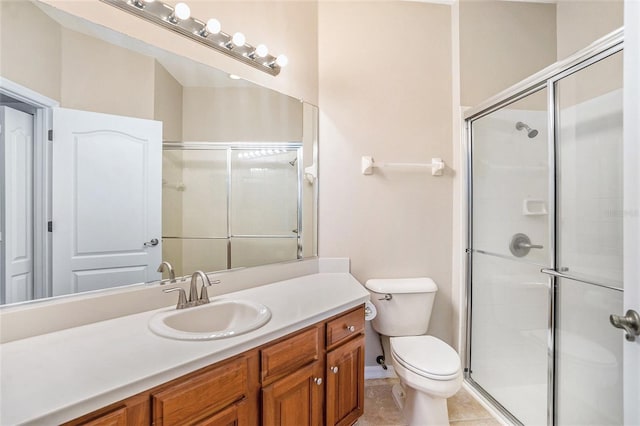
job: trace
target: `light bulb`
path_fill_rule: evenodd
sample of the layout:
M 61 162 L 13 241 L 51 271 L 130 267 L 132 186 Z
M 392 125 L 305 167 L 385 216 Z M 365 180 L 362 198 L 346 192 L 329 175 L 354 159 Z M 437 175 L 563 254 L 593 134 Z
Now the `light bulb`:
M 181 20 L 185 20 L 189 18 L 190 16 L 190 10 L 189 6 L 185 3 L 180 2 L 176 4 L 173 15 L 177 18 Z
M 229 78 L 233 80 L 237 80 L 241 79 L 241 77 L 237 75 L 233 74 L 229 74 Z
M 245 42 L 245 36 L 241 32 L 237 32 L 233 35 L 232 40 L 233 44 L 239 47 L 242 46 L 244 46 Z
M 277 56 L 275 63 L 282 68 L 287 66 L 288 62 L 288 59 L 286 55 L 282 54 Z
M 259 57 L 263 58 L 267 56 L 268 52 L 268 50 L 267 46 L 263 44 L 259 44 L 255 49 L 255 54 Z
M 206 29 L 208 33 L 214 34 L 218 34 L 219 33 L 221 29 L 221 25 L 219 21 L 214 18 L 212 18 L 207 21 L 206 25 Z

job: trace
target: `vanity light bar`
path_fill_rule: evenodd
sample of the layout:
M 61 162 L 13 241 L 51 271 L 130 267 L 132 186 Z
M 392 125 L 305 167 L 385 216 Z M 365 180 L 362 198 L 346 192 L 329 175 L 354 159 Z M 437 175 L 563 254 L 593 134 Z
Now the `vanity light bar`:
M 101 0 L 101 1 L 185 36 L 193 40 L 216 50 L 273 76 L 277 76 L 288 61 L 285 55 L 274 56 L 269 53 L 264 45 L 253 46 L 245 42 L 243 34 L 237 33 L 231 35 L 219 30 L 219 23 L 214 19 L 204 22 L 190 16 L 189 7 L 184 3 L 178 3 L 175 8 L 159 0 Z M 211 31 L 213 21 L 218 32 Z

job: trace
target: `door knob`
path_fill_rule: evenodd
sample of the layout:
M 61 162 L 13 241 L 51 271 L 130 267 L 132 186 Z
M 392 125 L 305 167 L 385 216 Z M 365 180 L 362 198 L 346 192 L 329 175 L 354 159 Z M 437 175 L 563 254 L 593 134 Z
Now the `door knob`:
M 625 336 L 626 340 L 631 342 L 635 341 L 636 337 L 640 335 L 640 316 L 637 311 L 632 310 L 628 310 L 625 316 L 619 316 L 614 314 L 610 315 L 610 321 L 613 326 L 625 330 Z
M 337 374 L 339 370 L 340 369 L 336 366 L 332 366 L 330 369 L 331 372 L 335 374 Z
M 320 385 L 322 385 L 323 381 L 322 378 L 318 377 L 317 377 L 313 379 L 315 384 Z
M 155 246 L 159 244 L 159 240 L 156 238 L 154 238 L 149 241 L 144 243 L 145 248 L 146 247 L 150 247 Z

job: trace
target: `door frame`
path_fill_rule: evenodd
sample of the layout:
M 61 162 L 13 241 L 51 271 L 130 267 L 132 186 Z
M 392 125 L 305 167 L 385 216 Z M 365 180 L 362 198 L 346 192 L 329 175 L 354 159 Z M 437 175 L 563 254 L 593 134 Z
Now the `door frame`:
M 548 135 L 550 170 L 549 213 L 551 268 L 555 270 L 555 162 L 555 114 L 554 83 L 564 76 L 576 72 L 624 49 L 624 27 L 605 36 L 566 59 L 555 63 L 475 107 L 466 110 L 463 114 L 466 169 L 466 222 L 467 230 L 465 252 L 466 257 L 463 305 L 461 307 L 461 324 L 464 328 L 464 345 L 461 349 L 464 371 L 465 382 L 506 419 L 515 424 L 520 423 L 487 392 L 474 382 L 470 375 L 471 363 L 471 322 L 472 300 L 471 284 L 472 272 L 472 244 L 473 226 L 472 219 L 473 207 L 472 196 L 473 192 L 472 171 L 472 121 L 481 118 L 537 91 L 546 88 L 548 95 L 549 133 Z M 547 411 L 547 420 L 549 425 L 556 424 L 555 395 L 555 276 L 549 276 L 550 287 L 549 294 L 548 344 L 549 384 Z M 625 380 L 625 390 L 629 386 Z
M 51 237 L 48 231 L 48 222 L 51 216 L 50 178 L 51 168 L 51 143 L 48 139 L 48 134 L 52 124 L 52 107 L 59 107 L 59 102 L 3 77 L 0 77 L 0 94 L 5 95 L 28 105 L 34 108 L 33 170 L 34 200 L 33 204 L 34 218 L 34 284 L 33 293 L 34 299 L 51 296 L 51 262 L 50 255 Z
M 640 172 L 640 131 L 637 120 L 640 115 L 640 59 L 640 2 L 633 0 L 625 0 L 624 5 L 625 33 L 625 42 L 628 48 L 625 53 L 624 64 L 624 89 L 623 93 L 624 111 L 624 132 L 623 145 L 624 161 L 629 163 L 624 169 L 624 235 L 628 237 L 624 239 L 624 279 L 625 287 L 623 312 L 617 313 L 622 316 L 629 308 L 640 312 L 640 266 L 637 261 L 640 255 Z M 623 351 L 624 413 L 624 424 L 640 424 L 640 338 L 633 342 L 625 342 Z

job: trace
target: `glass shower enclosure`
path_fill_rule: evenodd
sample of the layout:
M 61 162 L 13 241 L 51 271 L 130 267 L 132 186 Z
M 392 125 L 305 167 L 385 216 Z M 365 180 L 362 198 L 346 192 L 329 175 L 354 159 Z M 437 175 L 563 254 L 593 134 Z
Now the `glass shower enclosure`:
M 302 144 L 297 142 L 285 143 L 178 143 L 164 142 L 163 150 L 163 259 L 170 261 L 178 275 L 188 275 L 196 270 L 215 271 L 240 267 L 255 266 L 301 258 L 303 253 L 301 204 L 302 200 Z
M 466 380 L 516 424 L 535 425 L 622 425 L 622 338 L 609 323 L 609 314 L 622 311 L 622 242 L 623 238 L 622 207 L 622 32 L 617 32 L 602 40 L 600 44 L 531 78 L 494 103 L 470 112 L 466 118 L 469 141 L 469 192 L 468 291 Z

